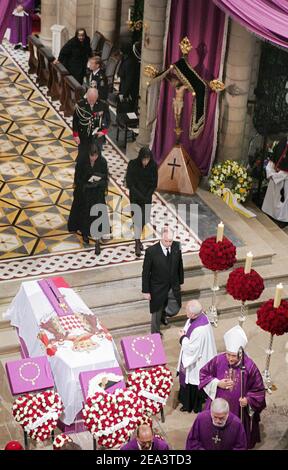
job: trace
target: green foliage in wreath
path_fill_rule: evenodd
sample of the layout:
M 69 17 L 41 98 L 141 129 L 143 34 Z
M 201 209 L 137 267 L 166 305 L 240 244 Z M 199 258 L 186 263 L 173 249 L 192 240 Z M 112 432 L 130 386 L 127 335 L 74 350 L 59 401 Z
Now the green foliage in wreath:
M 252 179 L 249 175 L 247 170 L 244 166 L 239 163 L 235 161 L 228 160 L 218 164 L 213 167 L 209 179 L 210 191 L 214 194 L 216 194 L 221 197 L 223 196 L 224 192 L 224 188 L 230 189 L 232 193 L 236 196 L 238 202 L 244 202 L 247 198 L 252 186 Z

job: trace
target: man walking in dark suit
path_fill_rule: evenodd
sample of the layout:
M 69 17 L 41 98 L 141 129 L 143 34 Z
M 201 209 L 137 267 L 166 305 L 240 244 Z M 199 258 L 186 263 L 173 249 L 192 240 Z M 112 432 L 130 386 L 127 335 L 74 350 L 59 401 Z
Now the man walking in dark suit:
M 180 243 L 173 240 L 173 231 L 166 226 L 161 233 L 161 240 L 157 243 L 146 250 L 145 255 L 142 274 L 142 290 L 145 299 L 150 301 L 150 313 L 152 314 L 151 325 L 151 333 L 160 333 L 160 323 L 169 324 L 166 315 L 173 316 L 177 314 L 181 307 L 181 291 L 180 286 L 184 281 L 184 277 L 183 264 Z

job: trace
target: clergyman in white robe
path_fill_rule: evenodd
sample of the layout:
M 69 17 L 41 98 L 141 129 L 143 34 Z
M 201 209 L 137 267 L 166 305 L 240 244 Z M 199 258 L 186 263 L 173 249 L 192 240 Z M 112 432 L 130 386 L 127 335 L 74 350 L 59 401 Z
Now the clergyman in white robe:
M 198 389 L 199 381 L 199 372 L 201 368 L 217 354 L 216 346 L 212 328 L 208 319 L 203 311 L 200 302 L 193 300 L 187 303 L 186 312 L 188 318 L 183 330 L 180 330 L 180 337 L 181 349 L 177 369 L 179 376 L 180 389 L 178 398 L 182 406 L 179 411 L 186 411 L 191 412 L 192 410 L 196 413 L 202 410 L 202 406 L 206 399 L 206 395 L 204 391 Z
M 275 168 L 275 165 L 271 160 L 266 167 L 266 172 L 267 178 L 269 182 L 265 197 L 263 203 L 262 207 L 262 211 L 269 215 L 274 219 L 283 222 L 288 222 L 288 172 L 281 170 L 277 171 Z

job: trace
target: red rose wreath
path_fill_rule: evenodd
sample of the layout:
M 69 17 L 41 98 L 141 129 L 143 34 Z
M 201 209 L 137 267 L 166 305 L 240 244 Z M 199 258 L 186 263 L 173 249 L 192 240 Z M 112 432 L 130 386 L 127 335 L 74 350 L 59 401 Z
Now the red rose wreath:
M 43 441 L 51 437 L 51 433 L 57 426 L 58 419 L 62 413 L 63 409 L 63 405 L 59 394 L 51 390 L 42 392 L 35 395 L 29 394 L 22 395 L 16 399 L 12 407 L 12 412 L 15 419 L 22 427 L 27 432 L 29 437 L 37 441 Z
M 214 236 L 203 241 L 200 248 L 199 256 L 203 265 L 208 269 L 215 271 L 222 271 L 232 267 L 236 261 L 236 248 L 230 240 L 225 237 L 224 236 L 222 241 L 216 242 L 216 237 Z
M 150 369 L 138 369 L 129 374 L 127 381 L 127 388 L 130 389 L 139 396 L 144 406 L 144 412 L 149 416 L 159 413 L 162 407 L 165 406 L 166 402 L 169 397 L 173 383 L 172 372 L 166 367 L 162 366 L 158 366 Z
M 249 273 L 245 274 L 243 267 L 239 267 L 232 271 L 229 276 L 226 287 L 228 293 L 235 299 L 244 302 L 248 300 L 255 300 L 259 298 L 264 289 L 264 284 L 263 279 L 256 271 L 252 269 Z
M 125 390 L 117 389 L 114 394 L 109 394 L 100 392 L 96 392 L 93 397 L 89 397 L 83 410 L 84 424 L 97 440 L 100 447 L 110 448 L 122 446 L 127 441 L 138 425 L 141 420 L 143 412 L 142 403 L 135 393 L 130 390 Z
M 274 308 L 274 299 L 270 299 L 262 304 L 257 311 L 257 320 L 256 324 L 262 328 L 262 329 L 271 333 L 271 335 L 275 335 L 279 336 L 284 334 L 288 332 L 288 301 L 282 300 L 278 308 Z

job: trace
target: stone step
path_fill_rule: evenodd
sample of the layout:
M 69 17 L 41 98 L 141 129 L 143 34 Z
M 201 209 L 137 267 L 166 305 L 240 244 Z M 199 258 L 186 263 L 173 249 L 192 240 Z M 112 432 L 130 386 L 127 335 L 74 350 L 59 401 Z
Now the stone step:
M 113 266 L 99 267 L 81 272 L 71 272 L 63 274 L 63 276 L 70 286 L 75 289 L 92 285 L 102 285 L 108 282 L 125 280 L 141 277 L 143 262 L 143 256 L 139 261 L 135 261 L 126 264 Z M 247 251 L 252 251 L 254 255 L 254 259 L 255 265 L 267 264 L 271 263 L 275 252 L 263 241 L 260 245 L 258 239 L 255 235 L 253 242 L 248 247 L 244 246 L 237 248 L 237 258 L 239 263 L 244 262 Z M 208 271 L 204 269 L 197 253 L 183 255 L 184 268 L 187 275 L 195 275 L 204 274 Z M 21 286 L 22 280 L 15 280 L 11 281 L 1 281 L 0 298 L 0 304 L 9 303 L 14 297 Z M 48 278 L 54 276 L 43 276 Z M 36 280 L 40 278 L 35 277 Z
M 117 313 L 115 310 L 110 310 L 93 309 L 93 310 L 101 320 L 106 327 L 113 333 L 115 331 L 128 334 L 133 329 L 146 326 L 149 331 L 151 316 L 149 312 L 148 302 L 142 301 L 135 304 L 131 304 L 121 308 Z M 224 294 L 219 294 L 216 298 L 216 305 L 221 322 L 221 316 L 225 316 L 225 318 L 237 318 L 240 314 L 240 302 L 235 300 L 231 297 Z M 275 290 L 273 286 L 264 291 L 260 298 L 254 301 L 247 303 L 248 307 L 248 315 L 254 314 L 261 304 L 269 299 L 274 297 Z M 181 310 L 177 316 L 170 319 L 169 321 L 173 323 L 178 322 L 182 323 L 186 320 L 185 309 L 188 300 L 184 295 Z M 200 297 L 199 299 L 204 309 L 207 311 L 211 304 L 211 298 L 204 298 Z M 283 298 L 287 299 L 288 295 L 284 294 Z
M 126 280 L 108 282 L 96 285 L 89 285 L 75 289 L 83 300 L 91 309 L 106 310 L 111 311 L 113 308 L 118 312 L 122 305 L 127 306 L 132 302 L 134 304 L 142 301 L 141 286 L 141 281 L 140 277 Z M 211 296 L 211 289 L 213 282 L 213 275 L 209 270 L 202 269 L 198 275 L 194 274 L 188 273 L 182 288 L 184 296 L 189 296 L 192 298 L 202 298 Z M 282 259 L 277 265 L 272 264 L 263 265 L 256 268 L 265 281 L 265 287 L 274 286 L 279 282 L 288 283 L 288 269 L 286 268 L 288 262 Z M 219 294 L 225 294 L 226 290 L 226 285 L 229 273 L 227 271 L 218 274 L 218 284 L 220 288 Z M 0 329 L 9 328 L 9 321 L 3 318 L 3 315 L 6 311 L 10 302 L 0 304 Z M 244 263 L 236 263 L 240 265 Z
M 5 328 L 0 330 L 0 357 L 8 355 L 12 355 L 20 353 L 20 347 L 18 338 L 17 334 L 15 330 L 11 328 L 5 329 Z
M 65 279 L 83 299 L 89 306 L 95 304 L 95 290 L 101 290 L 101 296 L 108 286 L 113 289 L 114 296 L 114 289 L 117 290 L 118 302 L 122 302 L 121 298 L 129 299 L 132 292 L 132 301 L 135 300 L 135 289 L 139 290 L 141 283 L 142 261 L 138 266 L 136 270 L 133 262 L 131 269 L 125 272 L 121 269 L 117 269 L 115 273 L 112 266 L 106 273 L 106 279 L 101 272 L 102 276 L 95 278 L 92 275 L 83 282 L 83 278 L 79 278 L 79 282 L 73 278 L 73 282 L 69 282 L 68 274 L 63 276 Z M 188 261 L 184 254 L 185 275 L 185 279 L 192 278 L 206 278 L 210 271 L 204 268 L 199 259 L 198 255 L 194 254 L 194 261 L 192 265 L 190 254 Z M 254 252 L 253 266 L 271 265 L 274 256 L 272 251 L 268 250 L 257 254 Z M 1 312 L 4 312 L 13 299 L 20 287 L 17 282 L 17 289 L 13 295 L 9 295 L 2 282 L 1 284 L 1 292 L 6 292 L 6 295 L 0 296 L 0 322 L 1 320 Z M 234 267 L 242 266 L 245 261 L 246 251 L 241 253 L 238 248 L 237 255 L 237 262 Z M 127 275 L 127 278 L 123 278 L 122 275 Z M 206 283 L 201 280 L 201 285 Z M 107 296 L 111 299 L 110 292 Z M 80 273 L 75 273 L 74 276 L 76 276 Z M 108 302 L 103 302 L 104 305 Z M 11 288 L 9 293 L 11 294 Z

